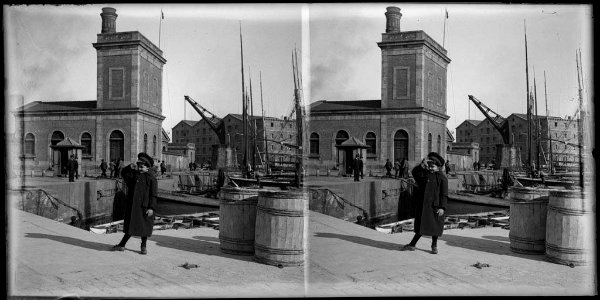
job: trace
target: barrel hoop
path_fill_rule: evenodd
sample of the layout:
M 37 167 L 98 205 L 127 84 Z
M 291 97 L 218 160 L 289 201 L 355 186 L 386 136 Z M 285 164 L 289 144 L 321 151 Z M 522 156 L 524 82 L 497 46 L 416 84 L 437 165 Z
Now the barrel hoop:
M 542 203 L 548 203 L 548 198 L 540 198 L 536 199 L 530 200 L 525 200 L 511 199 L 510 205 L 511 204 L 523 204 Z
M 252 245 L 254 244 L 254 240 L 247 240 L 237 239 L 226 237 L 222 235 L 219 235 L 219 238 L 221 241 L 233 244 L 246 245 Z
M 544 245 L 545 241 L 545 239 L 537 240 L 519 237 L 509 234 L 509 239 L 512 241 L 526 244 L 539 245 Z
M 583 249 L 566 248 L 553 244 L 546 242 L 546 249 L 566 254 L 572 254 L 576 255 L 581 254 L 581 255 L 590 253 L 589 252 L 589 250 Z
M 303 265 L 303 260 L 298 262 L 288 262 L 272 260 L 265 257 L 260 257 L 255 255 L 254 257 L 257 262 L 272 265 L 291 266 L 298 266 Z
M 224 199 L 220 199 L 220 203 L 222 204 L 231 205 L 255 205 L 258 203 L 258 199 L 257 198 L 251 199 L 253 198 L 249 198 L 247 199 L 238 200 Z
M 307 194 L 302 192 L 287 192 L 267 191 L 260 191 L 258 194 L 259 197 L 269 198 L 288 199 L 297 199 L 302 198 L 300 199 L 306 200 Z
M 264 252 L 269 254 L 280 255 L 303 255 L 304 251 L 301 249 L 285 249 L 268 247 L 257 243 L 254 244 L 255 250 Z
M 590 263 L 586 260 L 568 260 L 550 256 L 546 255 L 546 259 L 551 262 L 552 262 L 565 265 L 582 266 L 588 265 Z
M 248 251 L 241 250 L 229 249 L 221 247 L 222 248 L 220 248 L 223 253 L 237 255 L 243 255 L 247 256 L 254 255 L 254 251 L 252 250 L 246 250 Z
M 293 210 L 275 209 L 263 206 L 259 204 L 257 206 L 257 211 L 261 211 L 272 215 L 282 216 L 297 217 L 301 217 L 305 216 L 303 211 Z
M 548 210 L 553 211 L 566 215 L 571 215 L 580 216 L 588 214 L 592 213 L 590 211 L 577 209 L 572 209 L 561 207 L 557 207 L 550 205 L 548 206 Z

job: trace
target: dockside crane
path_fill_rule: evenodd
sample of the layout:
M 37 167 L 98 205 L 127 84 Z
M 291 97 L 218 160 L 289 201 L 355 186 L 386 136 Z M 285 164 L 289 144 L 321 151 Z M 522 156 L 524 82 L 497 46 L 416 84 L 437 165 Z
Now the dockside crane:
M 189 96 L 185 95 L 184 97 L 187 102 L 195 109 L 206 122 L 213 131 L 214 131 L 218 138 L 220 145 L 228 146 L 226 136 L 227 133 L 223 122 L 219 122 L 220 119 L 215 115 L 203 107 Z M 206 115 L 209 114 L 210 118 Z
M 510 132 L 508 120 L 495 112 L 494 111 L 472 95 L 468 95 L 468 97 L 483 114 L 492 125 L 500 134 L 503 140 L 502 150 L 497 152 L 497 158 L 496 156 L 497 163 L 495 167 L 504 168 L 509 168 L 511 169 L 518 166 L 516 159 L 516 150 L 510 141 Z
M 510 144 L 510 134 L 509 129 L 508 120 L 504 118 L 500 115 L 495 112 L 484 104 L 479 100 L 472 95 L 468 95 L 469 98 L 475 105 L 484 115 L 486 118 L 494 127 L 500 134 L 503 140 L 504 144 Z M 494 118 L 489 114 L 494 114 Z

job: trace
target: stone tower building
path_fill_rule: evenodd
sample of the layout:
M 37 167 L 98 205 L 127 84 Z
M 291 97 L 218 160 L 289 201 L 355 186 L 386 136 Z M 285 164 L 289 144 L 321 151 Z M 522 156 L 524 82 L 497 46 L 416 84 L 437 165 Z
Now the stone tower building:
M 419 161 L 432 150 L 446 156 L 446 121 L 450 118 L 446 114 L 446 91 L 447 69 L 450 62 L 445 49 L 423 31 L 401 31 L 401 13 L 398 7 L 388 7 L 386 14 L 386 31 L 382 35 L 382 41 L 378 43 L 382 53 L 381 84 L 381 100 L 341 101 L 317 101 L 310 106 L 310 155 L 309 166 L 313 168 L 322 166 L 331 167 L 349 159 L 340 159 L 340 152 L 336 146 L 353 136 L 369 146 L 365 161 L 367 168 L 380 168 L 388 159 L 393 160 L 406 158 L 413 163 Z
M 22 139 L 22 149 L 19 157 L 27 168 L 45 169 L 52 167 L 56 173 L 62 173 L 68 154 L 54 146 L 69 138 L 83 147 L 82 155 L 78 158 L 83 169 L 98 166 L 102 158 L 107 161 L 120 158 L 126 163 L 134 161 L 138 152 L 145 152 L 157 159 L 161 158 L 162 146 L 162 122 L 165 118 L 162 114 L 162 69 L 166 61 L 161 50 L 138 31 L 117 32 L 116 23 L 117 16 L 115 8 L 105 7 L 100 15 L 102 20 L 101 32 L 97 36 L 97 42 L 92 44 L 97 51 L 97 99 L 90 101 L 57 101 L 47 102 L 35 101 L 21 107 L 15 112 L 17 136 Z

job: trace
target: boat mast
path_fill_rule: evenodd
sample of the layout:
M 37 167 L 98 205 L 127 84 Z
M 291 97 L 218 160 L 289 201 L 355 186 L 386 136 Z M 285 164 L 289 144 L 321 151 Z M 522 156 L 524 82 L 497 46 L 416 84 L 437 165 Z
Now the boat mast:
M 532 151 L 531 142 L 531 116 L 530 97 L 531 97 L 529 89 L 528 65 L 527 48 L 527 47 L 526 24 L 524 19 L 525 39 L 525 50 L 526 72 L 526 76 L 527 98 L 527 112 L 528 134 L 528 161 L 529 177 L 533 176 L 532 175 L 532 164 L 531 149 Z
M 292 57 L 293 72 L 294 82 L 294 96 L 295 100 L 296 120 L 296 129 L 297 133 L 296 142 L 297 147 L 296 152 L 296 171 L 298 175 L 298 180 L 296 183 L 296 187 L 300 187 L 300 185 L 302 174 L 302 155 L 303 149 L 302 145 L 303 139 L 302 134 L 302 109 L 300 103 L 300 75 L 298 70 L 297 51 L 295 48 Z
M 538 112 L 537 105 L 537 90 L 536 83 L 535 68 L 534 71 L 534 96 L 535 114 L 535 118 L 536 140 L 536 169 L 539 170 L 541 169 L 540 164 L 540 125 Z
M 579 49 L 579 53 L 576 52 L 576 58 L 578 81 L 578 86 L 579 108 L 578 128 L 579 158 L 579 180 L 580 186 L 583 192 L 584 184 L 584 174 L 583 152 L 583 118 L 585 114 L 583 110 L 583 99 L 582 86 L 581 88 L 583 78 L 580 74 L 582 68 L 581 65 L 581 54 Z
M 249 68 L 249 79 L 250 91 L 249 95 L 250 103 L 250 126 L 252 130 L 252 138 L 253 142 L 252 149 L 251 154 L 252 152 L 252 169 L 256 171 L 256 121 L 254 118 L 253 101 L 252 90 L 252 86 L 251 73 Z
M 547 131 L 549 146 L 549 171 L 548 169 L 549 174 L 553 174 L 553 161 L 552 142 L 550 130 L 550 126 L 549 115 L 547 97 L 546 75 L 545 71 L 544 70 L 544 83 L 545 99 L 546 109 Z
M 244 147 L 243 153 L 242 170 L 245 175 L 247 172 L 247 139 L 246 112 L 247 114 L 246 101 L 247 101 L 245 87 L 244 74 L 243 51 L 243 42 L 242 37 L 241 20 L 240 23 L 240 39 L 241 61 L 242 87 L 242 98 L 243 102 L 242 109 L 242 118 L 243 140 L 243 149 Z
M 262 114 L 263 132 L 264 152 L 265 154 L 265 170 L 266 174 L 269 174 L 269 172 L 268 147 L 267 138 L 265 121 L 264 116 L 263 94 L 262 85 L 262 74 L 263 73 L 259 72 L 260 87 L 261 101 L 261 112 Z

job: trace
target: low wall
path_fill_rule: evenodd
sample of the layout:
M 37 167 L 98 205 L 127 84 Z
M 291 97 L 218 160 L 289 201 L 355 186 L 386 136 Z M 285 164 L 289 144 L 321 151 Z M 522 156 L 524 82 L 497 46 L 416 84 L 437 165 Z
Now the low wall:
M 21 191 L 21 197 L 18 202 L 18 208 L 33 213 L 65 223 L 70 223 L 72 215 L 80 218 L 84 224 L 108 222 L 115 220 L 121 219 L 124 211 L 124 190 L 123 185 L 120 181 L 112 180 L 99 180 L 97 181 L 88 181 L 45 184 L 41 185 L 36 188 Z
M 395 218 L 395 217 L 403 219 L 413 217 L 412 192 L 412 186 L 401 180 L 376 180 L 374 181 L 352 182 L 342 184 L 330 185 L 324 185 L 317 187 L 310 187 L 310 192 L 309 209 L 318 212 L 349 221 L 355 221 L 358 216 L 363 216 L 365 212 L 371 220 Z

